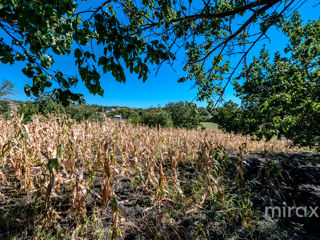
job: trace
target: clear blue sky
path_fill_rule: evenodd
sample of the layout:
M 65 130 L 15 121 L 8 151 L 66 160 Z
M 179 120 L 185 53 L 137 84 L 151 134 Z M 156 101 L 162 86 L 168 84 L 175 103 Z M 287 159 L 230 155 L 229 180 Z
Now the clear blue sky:
M 185 83 L 178 83 L 177 79 L 185 74 L 182 70 L 183 60 L 183 54 L 177 56 L 177 61 L 174 66 L 175 70 L 168 65 L 163 64 L 156 76 L 155 67 L 150 69 L 149 79 L 144 83 L 138 79 L 136 75 L 131 75 L 128 71 L 126 74 L 127 79 L 126 83 L 120 83 L 115 80 L 111 74 L 101 74 L 101 84 L 105 92 L 103 97 L 91 95 L 82 83 L 78 84 L 76 91 L 84 94 L 87 103 L 109 106 L 113 105 L 117 106 L 140 107 L 146 108 L 147 107 L 160 105 L 162 106 L 169 102 L 174 102 L 182 100 L 192 101 L 196 96 L 197 89 L 192 88 L 193 82 L 189 81 Z M 23 91 L 24 85 L 32 82 L 21 71 L 24 63 L 18 63 L 11 66 L 7 64 L 0 63 L 0 80 L 8 80 L 12 81 L 19 93 L 13 98 L 17 100 L 29 100 Z M 273 28 L 267 33 L 271 40 L 270 45 L 268 41 L 265 42 L 271 52 L 280 51 L 285 47 L 287 39 Z M 56 60 L 54 68 L 72 75 L 77 74 L 77 68 L 75 67 L 74 60 L 72 56 L 59 56 Z M 313 7 L 319 2 L 316 0 L 309 0 L 301 7 L 300 12 L 305 20 L 310 19 L 318 19 L 320 16 L 320 6 Z M 234 95 L 234 92 L 231 85 L 230 85 L 225 94 L 225 99 L 240 102 Z M 249 58 L 255 54 L 258 55 L 262 44 L 258 44 L 252 51 Z M 206 106 L 206 103 L 195 102 L 200 106 Z M 0 31 L 0 35 L 4 34 Z

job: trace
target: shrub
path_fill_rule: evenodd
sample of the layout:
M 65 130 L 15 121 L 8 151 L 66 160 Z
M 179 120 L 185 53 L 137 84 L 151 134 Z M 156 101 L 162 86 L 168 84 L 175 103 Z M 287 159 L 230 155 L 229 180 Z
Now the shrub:
M 162 126 L 163 127 L 173 127 L 173 123 L 170 114 L 164 110 L 163 110 L 159 108 L 152 108 L 154 109 L 150 109 L 143 114 L 141 118 L 142 119 L 142 123 L 146 125 L 156 127 Z
M 143 123 L 142 114 L 141 115 L 136 112 L 132 112 L 128 117 L 128 121 L 136 125 L 142 124 Z
M 10 110 L 9 105 L 7 101 L 0 101 L 0 114 L 2 115 L 7 119 L 9 116 Z
M 187 128 L 188 129 L 195 128 L 199 125 L 200 121 L 199 117 L 199 113 L 195 104 L 187 102 L 179 101 L 181 102 L 167 104 L 164 109 L 168 112 L 170 113 L 174 126 L 177 127 Z
M 80 104 L 69 104 L 71 105 L 67 106 L 65 110 L 68 115 L 73 119 L 74 119 L 78 121 L 84 120 L 97 121 L 103 121 L 103 117 L 102 116 L 100 112 L 99 114 L 99 107 L 97 106 L 92 106 L 84 104 L 78 105 Z
M 59 114 L 64 112 L 64 107 L 60 104 L 59 103 L 52 94 L 48 93 L 44 93 L 43 95 L 35 99 L 34 103 L 38 105 L 38 109 L 39 113 L 44 115 L 46 116 L 53 113 Z
M 218 124 L 220 128 L 227 131 L 227 132 L 231 132 L 238 133 L 244 130 L 243 127 L 243 113 L 237 104 L 231 101 L 227 101 L 222 107 L 216 109 L 213 115 L 212 121 Z
M 209 112 L 206 108 L 202 107 L 200 107 L 199 109 L 198 107 L 199 117 L 199 121 L 202 122 L 206 122 L 210 121 L 211 117 L 210 113 Z
M 21 102 L 20 105 L 20 109 L 19 113 L 24 116 L 23 119 L 23 123 L 26 123 L 32 121 L 32 117 L 37 114 L 39 113 L 39 105 L 31 102 L 29 101 L 25 102 Z

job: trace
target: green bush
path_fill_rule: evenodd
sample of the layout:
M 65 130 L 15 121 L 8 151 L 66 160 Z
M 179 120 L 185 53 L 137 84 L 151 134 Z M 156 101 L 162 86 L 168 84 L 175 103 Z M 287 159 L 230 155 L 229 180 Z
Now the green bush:
M 6 119 L 9 118 L 10 110 L 9 105 L 7 101 L 0 101 L 0 114 L 6 118 Z
M 201 108 L 198 108 L 199 117 L 199 121 L 202 122 L 209 122 L 211 118 L 210 112 L 205 108 L 203 107 L 199 107 Z
M 26 123 L 32 121 L 34 115 L 38 114 L 39 112 L 39 105 L 31 102 L 29 101 L 25 102 L 21 102 L 20 104 L 20 108 L 19 113 L 24 116 L 23 119 L 23 123 Z
M 141 119 L 143 124 L 150 126 L 157 127 L 161 126 L 164 127 L 173 127 L 173 123 L 170 114 L 164 110 L 160 108 L 154 108 L 148 110 L 142 115 Z
M 84 120 L 97 121 L 103 121 L 104 119 L 99 111 L 99 107 L 97 106 L 84 104 L 78 105 L 80 104 L 71 104 L 65 108 L 65 113 L 69 115 L 72 119 L 74 119 L 78 121 Z
M 142 114 L 140 114 L 136 112 L 132 112 L 128 117 L 128 121 L 136 125 L 142 124 L 143 123 Z
M 245 125 L 243 119 L 243 112 L 239 106 L 235 103 L 231 101 L 227 101 L 223 106 L 224 107 L 217 108 L 214 112 L 213 116 L 212 121 L 218 124 L 220 128 L 229 132 L 239 133 L 241 132 L 245 132 Z
M 63 105 L 58 102 L 53 95 L 49 93 L 46 93 L 42 95 L 35 99 L 34 103 L 38 105 L 38 109 L 39 113 L 44 115 L 46 116 L 49 114 L 60 114 L 64 112 L 64 108 Z
M 187 102 L 185 102 L 179 101 L 181 102 L 167 104 L 164 109 L 169 113 L 170 113 L 173 123 L 175 127 L 180 127 L 190 129 L 198 127 L 200 123 L 199 113 L 195 104 Z

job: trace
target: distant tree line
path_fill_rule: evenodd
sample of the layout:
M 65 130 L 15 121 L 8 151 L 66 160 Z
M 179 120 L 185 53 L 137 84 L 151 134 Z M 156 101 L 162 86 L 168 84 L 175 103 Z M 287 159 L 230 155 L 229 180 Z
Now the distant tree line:
M 27 102 L 19 101 L 12 101 L 0 100 L 0 114 L 4 116 L 5 118 L 9 118 L 11 110 L 10 104 L 14 104 L 17 109 L 17 114 L 21 115 L 24 123 L 32 121 L 35 115 L 40 115 L 47 116 L 51 114 L 65 114 L 69 115 L 73 119 L 79 121 L 84 120 L 99 121 L 103 121 L 103 116 L 99 112 L 99 106 L 95 105 L 80 104 L 71 104 L 66 107 L 64 106 L 51 95 L 48 93 L 34 99 L 34 101 L 25 101 Z
M 128 120 L 133 123 L 138 124 L 142 124 L 150 126 L 174 127 L 191 129 L 199 126 L 201 118 L 198 109 L 196 105 L 192 103 L 180 101 L 176 103 L 169 103 L 162 108 L 160 107 L 147 109 L 139 112 L 135 112 L 128 116 Z
M 153 107 L 148 109 L 122 108 L 118 108 L 117 110 L 107 114 L 108 117 L 110 117 L 121 114 L 122 117 L 126 119 L 130 122 L 135 124 L 142 125 L 140 124 L 156 127 L 156 126 L 167 127 L 175 127 L 191 129 L 199 126 L 200 122 L 205 121 L 210 121 L 211 117 L 210 113 L 204 108 L 198 108 L 194 103 L 180 101 L 176 103 L 169 103 L 163 107 Z
M 46 93 L 39 97 L 35 98 L 33 102 L 29 101 L 25 102 L 19 101 L 13 101 L 19 111 L 17 113 L 23 116 L 23 121 L 24 123 L 32 121 L 34 115 L 40 115 L 47 116 L 51 114 L 66 114 L 78 121 L 84 120 L 97 121 L 103 121 L 106 117 L 111 118 L 115 117 L 117 115 L 121 115 L 122 118 L 136 125 L 145 125 L 155 127 L 174 127 L 191 129 L 199 126 L 200 122 L 209 121 L 211 117 L 210 113 L 203 107 L 198 108 L 195 104 L 181 101 L 176 103 L 169 103 L 164 107 L 153 107 L 148 109 L 121 107 L 108 107 L 96 105 L 80 104 L 71 104 L 65 107 L 54 96 L 49 93 Z M 3 100 L 0 103 L 0 113 L 8 119 L 10 116 L 10 102 Z

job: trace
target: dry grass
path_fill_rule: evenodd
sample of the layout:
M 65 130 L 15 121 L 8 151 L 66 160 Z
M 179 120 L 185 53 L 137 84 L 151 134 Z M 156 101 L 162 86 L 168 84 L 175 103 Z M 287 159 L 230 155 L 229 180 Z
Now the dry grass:
M 129 218 L 122 218 L 127 215 L 123 197 L 119 197 L 116 190 L 121 184 L 122 179 L 128 180 L 133 188 L 147 194 L 151 202 L 144 212 L 155 207 L 162 208 L 164 202 L 175 202 L 177 196 L 185 196 L 181 170 L 189 166 L 198 170 L 211 169 L 212 150 L 222 146 L 235 152 L 239 152 L 239 147 L 246 143 L 246 151 L 263 151 L 267 149 L 275 151 L 288 151 L 287 142 L 274 140 L 267 143 L 263 141 L 253 141 L 248 137 L 205 130 L 163 129 L 150 128 L 145 126 L 134 126 L 124 122 L 106 121 L 102 123 L 88 122 L 76 122 L 69 119 L 65 116 L 56 117 L 52 116 L 49 120 L 41 117 L 36 121 L 23 125 L 19 118 L 8 120 L 0 119 L 0 208 L 2 215 L 2 221 L 7 220 L 9 225 L 15 224 L 16 232 L 8 225 L 6 234 L 12 234 L 22 239 L 31 237 L 41 239 L 51 234 L 47 229 L 54 229 L 52 235 L 58 238 L 73 239 L 90 236 L 95 239 L 108 237 L 114 240 L 128 229 L 141 233 L 138 223 Z M 189 210 L 200 209 L 208 196 L 202 194 L 192 202 L 188 201 Z M 220 181 L 213 174 L 208 182 L 215 188 L 205 188 L 216 194 L 221 194 L 219 188 Z M 109 220 L 101 218 L 101 212 L 96 212 L 98 208 L 104 210 L 108 208 Z M 31 212 L 26 211 L 24 216 L 18 209 L 18 205 L 23 208 L 31 208 Z M 29 216 L 32 223 L 26 221 Z M 202 160 L 198 155 L 201 151 Z M 68 232 L 63 225 L 68 226 Z M 98 223 L 92 225 L 92 221 Z

